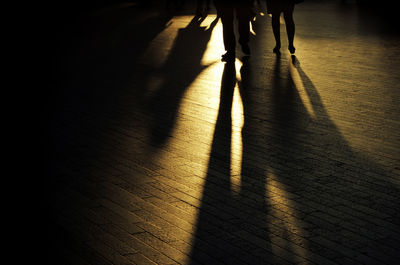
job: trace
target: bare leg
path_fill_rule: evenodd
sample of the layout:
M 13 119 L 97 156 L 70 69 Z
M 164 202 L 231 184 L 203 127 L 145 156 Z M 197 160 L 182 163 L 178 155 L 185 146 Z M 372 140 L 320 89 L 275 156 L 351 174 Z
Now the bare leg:
M 272 50 L 276 53 L 279 53 L 279 50 L 281 46 L 280 35 L 280 13 L 276 13 L 272 14 L 272 25 L 273 33 L 275 38 L 276 44 L 275 48 Z
M 294 40 L 295 30 L 295 24 L 293 18 L 293 8 L 289 9 L 284 12 L 284 16 L 286 27 L 287 34 L 289 47 L 288 46 L 289 51 L 293 54 L 295 52 L 295 48 L 293 44 Z

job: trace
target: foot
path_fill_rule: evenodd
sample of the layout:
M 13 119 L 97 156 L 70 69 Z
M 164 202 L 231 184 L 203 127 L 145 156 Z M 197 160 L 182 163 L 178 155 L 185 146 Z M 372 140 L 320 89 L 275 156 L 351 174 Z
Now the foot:
M 241 46 L 243 53 L 247 54 L 245 55 L 250 55 L 251 51 L 250 53 L 250 48 L 248 44 L 247 43 L 245 44 L 241 44 Z
M 279 54 L 280 52 L 280 45 L 276 45 L 273 50 L 274 53 Z
M 223 55 L 222 56 L 221 61 L 226 62 L 230 62 L 234 61 L 236 57 L 234 52 L 227 52 Z
M 292 55 L 293 54 L 294 54 L 296 49 L 295 48 L 293 45 L 289 45 L 288 49 Z

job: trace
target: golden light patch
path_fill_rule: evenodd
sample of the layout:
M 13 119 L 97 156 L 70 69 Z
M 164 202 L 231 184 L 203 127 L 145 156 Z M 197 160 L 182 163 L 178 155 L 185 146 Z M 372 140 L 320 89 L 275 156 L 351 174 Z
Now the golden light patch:
M 315 120 L 316 119 L 316 115 L 314 109 L 312 105 L 309 97 L 305 90 L 305 88 L 302 80 L 299 73 L 298 72 L 295 65 L 293 63 L 292 59 L 288 59 L 290 60 L 289 65 L 289 69 L 291 77 L 295 85 L 299 95 L 307 111 L 311 118 Z

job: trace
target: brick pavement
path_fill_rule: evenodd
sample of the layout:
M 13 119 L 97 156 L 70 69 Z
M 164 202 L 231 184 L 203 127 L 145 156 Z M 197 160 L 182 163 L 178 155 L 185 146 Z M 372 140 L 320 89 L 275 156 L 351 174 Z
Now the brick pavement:
M 400 39 L 381 20 L 357 8 L 354 3 L 341 4 L 337 1 L 308 1 L 295 8 L 297 58 L 294 62 L 286 50 L 285 30 L 282 24 L 282 53 L 279 57 L 271 52 L 274 45 L 269 16 L 258 15 L 253 27 L 250 59 L 239 55 L 235 64 L 224 64 L 218 59 L 223 51 L 220 22 L 212 15 L 199 22 L 186 12 L 173 15 L 159 15 L 159 10 L 130 4 L 120 4 L 99 10 L 86 17 L 80 27 L 61 37 L 62 44 L 54 57 L 53 92 L 47 107 L 54 111 L 46 113 L 48 143 L 46 151 L 50 175 L 48 179 L 49 251 L 50 264 L 396 264 L 400 257 L 400 221 L 399 210 L 400 184 L 399 149 Z

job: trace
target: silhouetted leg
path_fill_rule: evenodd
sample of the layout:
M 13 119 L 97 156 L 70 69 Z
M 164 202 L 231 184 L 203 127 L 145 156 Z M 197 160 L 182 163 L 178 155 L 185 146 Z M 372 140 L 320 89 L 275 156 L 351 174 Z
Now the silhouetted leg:
M 273 13 L 272 16 L 272 27 L 274 36 L 276 43 L 276 45 L 274 49 L 273 48 L 273 52 L 278 53 L 281 46 L 280 35 L 280 13 Z
M 289 44 L 288 48 L 291 54 L 295 53 L 295 48 L 293 44 L 294 40 L 295 30 L 295 24 L 293 18 L 293 12 L 294 6 L 293 6 L 289 9 L 284 11 L 284 16 L 287 34 L 288 40 L 288 44 Z
M 242 47 L 242 51 L 246 54 L 250 54 L 250 49 L 248 45 L 250 32 L 250 23 L 251 7 L 249 6 L 240 6 L 240 7 L 236 9 L 236 12 L 238 21 L 239 41 Z

